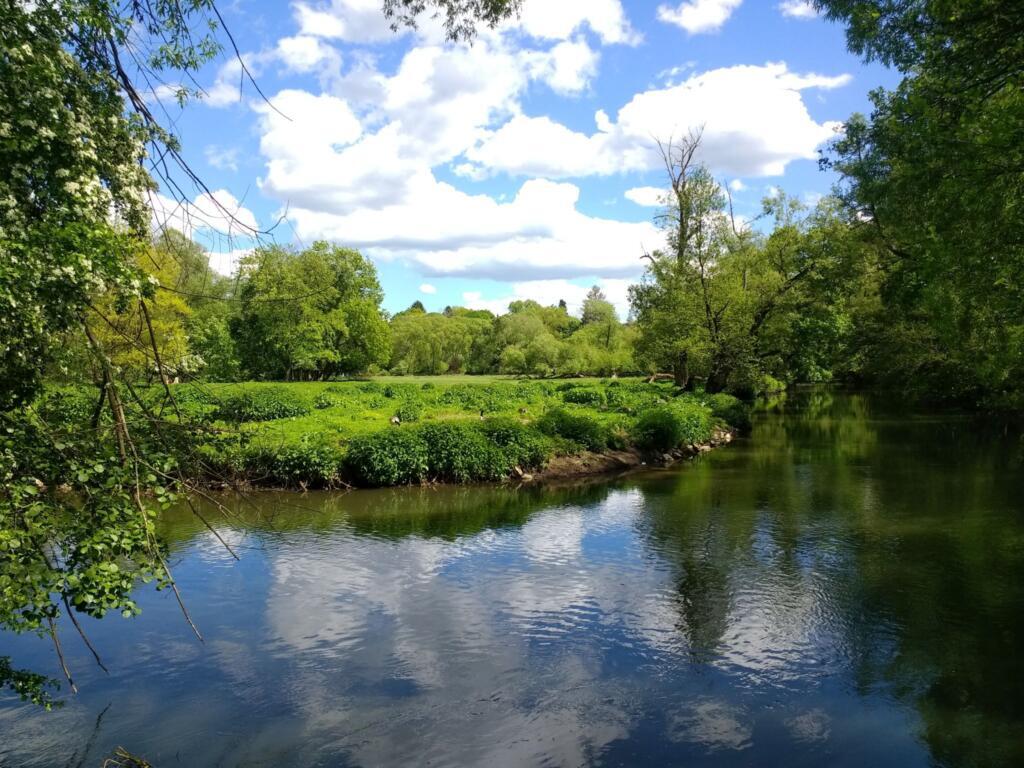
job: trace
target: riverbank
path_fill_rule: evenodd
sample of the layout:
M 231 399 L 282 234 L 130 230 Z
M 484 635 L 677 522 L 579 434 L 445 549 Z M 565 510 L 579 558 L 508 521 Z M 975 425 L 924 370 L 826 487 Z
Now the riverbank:
M 644 467 L 667 467 L 696 457 L 701 454 L 732 442 L 738 431 L 733 427 L 714 428 L 708 442 L 688 444 L 662 452 L 646 452 L 633 448 L 622 450 L 611 450 L 599 453 L 585 452 L 580 454 L 555 457 L 535 475 L 526 475 L 520 479 L 529 482 L 537 482 L 624 473 Z
M 674 462 L 721 444 L 749 423 L 749 408 L 732 396 L 679 392 L 668 382 L 649 382 L 641 379 L 535 380 L 461 380 L 433 379 L 307 383 L 184 384 L 171 387 L 172 403 L 162 388 L 146 389 L 145 417 L 159 412 L 170 427 L 189 426 L 178 431 L 181 469 L 199 486 L 303 489 L 511 481 L 612 473 L 635 467 Z M 38 407 L 50 422 L 80 423 L 95 395 L 87 390 L 65 391 Z

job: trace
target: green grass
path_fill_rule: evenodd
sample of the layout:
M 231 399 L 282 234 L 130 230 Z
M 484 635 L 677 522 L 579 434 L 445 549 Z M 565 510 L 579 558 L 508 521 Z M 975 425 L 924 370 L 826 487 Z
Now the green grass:
M 353 438 L 391 427 L 391 420 L 408 400 L 418 402 L 421 412 L 416 421 L 425 422 L 470 419 L 479 420 L 481 409 L 485 415 L 513 415 L 527 422 L 538 418 L 548 409 L 559 406 L 590 411 L 595 410 L 563 401 L 559 388 L 565 386 L 593 388 L 608 380 L 585 378 L 562 381 L 525 380 L 507 376 L 451 376 L 374 377 L 365 381 L 280 383 L 251 382 L 232 384 L 189 384 L 182 387 L 198 387 L 220 402 L 242 392 L 281 388 L 297 395 L 310 404 L 310 411 L 307 415 L 262 422 L 245 422 L 238 427 L 260 444 L 275 445 L 289 444 L 305 437 L 318 436 L 342 446 Z M 617 379 L 618 386 L 642 388 L 664 399 L 671 398 L 671 387 L 664 384 L 647 385 L 640 379 Z M 494 395 L 476 402 L 469 398 L 446 403 L 442 393 L 469 387 Z M 318 397 L 325 395 L 336 400 L 330 407 L 319 408 L 314 405 Z M 614 409 L 593 412 L 601 421 L 611 421 Z M 380 385 L 380 391 L 367 391 L 366 384 Z
M 498 479 L 514 471 L 539 469 L 551 456 L 633 447 L 662 451 L 707 437 L 713 424 L 726 423 L 741 427 L 747 408 L 730 396 L 707 397 L 675 391 L 669 382 L 648 383 L 640 379 L 529 380 L 503 376 L 381 377 L 341 382 L 185 384 L 174 387 L 175 400 L 186 418 L 220 428 L 222 436 L 204 443 L 201 452 L 207 465 L 255 484 L 329 486 L 345 481 L 369 486 L 437 479 L 459 482 Z M 51 411 L 79 421 L 88 410 L 89 394 L 63 391 L 53 396 Z M 146 392 L 155 411 L 165 395 L 155 386 Z M 164 416 L 174 410 L 162 404 Z

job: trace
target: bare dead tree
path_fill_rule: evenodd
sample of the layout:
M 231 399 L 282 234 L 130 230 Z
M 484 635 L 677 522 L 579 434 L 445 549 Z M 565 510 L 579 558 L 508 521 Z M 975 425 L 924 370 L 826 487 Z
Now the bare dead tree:
M 692 235 L 693 228 L 691 196 L 691 176 L 695 166 L 695 157 L 702 139 L 703 127 L 687 131 L 686 135 L 677 139 L 671 135 L 667 140 L 655 138 L 671 191 L 663 211 L 655 216 L 655 222 L 669 233 L 669 242 L 678 261 L 685 260 Z

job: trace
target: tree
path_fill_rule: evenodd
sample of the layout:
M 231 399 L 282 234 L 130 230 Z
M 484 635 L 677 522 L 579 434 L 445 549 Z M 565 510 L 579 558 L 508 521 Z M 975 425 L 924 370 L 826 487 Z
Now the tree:
M 0 601 L 0 626 L 49 634 L 63 663 L 54 620 L 64 612 L 74 620 L 75 611 L 98 617 L 113 609 L 130 616 L 137 610 L 129 595 L 137 579 L 157 579 L 177 592 L 153 525 L 156 502 L 165 503 L 185 486 L 169 447 L 174 441 L 143 400 L 127 408 L 134 393 L 85 321 L 95 294 L 107 292 L 120 312 L 136 302 L 144 319 L 157 288 L 137 267 L 151 243 L 146 196 L 154 185 L 145 167 L 167 175 L 169 167 L 208 193 L 183 159 L 177 140 L 158 122 L 133 78 L 162 81 L 167 72 L 178 82 L 186 81 L 221 50 L 217 35 L 222 20 L 213 0 L 133 3 L 62 1 L 0 3 L 0 395 Z M 43 375 L 76 335 L 103 373 L 93 433 L 85 436 L 45 422 L 35 404 L 42 392 Z M 493 26 L 519 11 L 519 0 L 383 0 L 383 11 L 398 24 L 408 24 L 428 8 L 442 15 L 451 39 L 471 38 L 477 22 Z M 45 678 L 13 667 L 6 657 L 0 657 L 0 683 L 39 703 L 49 703 Z M 368 333 L 361 358 L 386 358 L 386 324 L 369 311 L 366 296 L 356 315 Z M 179 86 L 176 96 L 181 103 L 198 92 Z M 157 334 L 147 329 L 159 370 Z M 80 498 L 74 515 L 67 515 L 67 498 Z M 168 189 L 181 191 L 176 180 L 165 177 Z M 98 418 L 105 407 L 111 421 Z
M 451 40 L 470 40 L 474 37 L 479 23 L 494 28 L 501 22 L 519 13 L 523 0 L 383 0 L 383 10 L 386 17 L 392 20 L 392 29 L 397 30 L 403 26 L 415 27 L 419 16 L 429 12 L 433 18 L 441 18 L 447 37 Z
M 1024 228 L 1024 96 L 1024 21 L 1018 3 L 999 0 L 821 0 L 815 4 L 831 19 L 846 23 L 848 46 L 855 52 L 898 68 L 905 76 L 893 91 L 873 91 L 871 117 L 852 116 L 822 163 L 842 174 L 840 194 L 865 242 L 877 250 L 881 284 L 879 317 L 864 316 L 860 331 L 870 345 L 866 369 L 875 377 L 928 396 L 960 400 L 1018 402 L 1024 389 L 1024 248 L 1019 234 Z
M 135 612 L 130 595 L 136 577 L 174 585 L 154 532 L 148 489 L 174 484 L 156 473 L 168 473 L 166 443 L 149 439 L 155 420 L 130 423 L 125 401 L 131 394 L 89 322 L 101 293 L 117 311 L 137 311 L 145 324 L 156 287 L 139 268 L 151 245 L 146 195 L 153 184 L 145 169 L 146 146 L 164 161 L 152 167 L 167 168 L 180 159 L 176 143 L 156 122 L 123 63 L 127 58 L 148 72 L 196 70 L 218 52 L 209 2 L 133 4 L 128 8 L 101 0 L 97 2 L 5 3 L 0 8 L 0 266 L 0 536 L 5 545 L 0 549 L 0 624 L 9 629 L 47 633 L 60 653 L 55 621 L 61 613 L 101 616 L 108 611 Z M 43 376 L 63 350 L 75 344 L 88 348 L 103 377 L 97 407 L 107 406 L 110 423 L 96 421 L 96 431 L 84 436 L 45 420 L 35 404 L 41 393 Z M 29 698 L 46 703 L 47 695 L 40 684 L 25 686 L 26 677 L 4 662 L 0 667 L 0 685 L 12 685 Z M 67 515 L 67 498 L 79 498 L 74 515 Z M 146 328 L 150 344 L 159 343 L 159 330 Z
M 447 314 L 405 312 L 395 316 L 391 324 L 393 347 L 390 369 L 393 373 L 408 374 L 430 374 L 463 373 L 473 364 L 474 350 L 490 335 L 493 317 L 473 317 L 460 313 L 461 308 L 456 308 Z
M 361 372 L 374 365 L 385 365 L 390 355 L 390 332 L 379 307 L 383 297 L 373 264 L 356 251 L 345 249 L 321 241 L 298 253 L 278 245 L 259 249 L 243 263 L 242 270 L 247 274 L 240 291 L 240 314 L 233 326 L 243 365 L 252 375 L 266 378 L 305 379 Z
M 650 365 L 671 367 L 677 386 L 685 388 L 690 385 L 690 369 L 697 357 L 707 372 L 707 386 L 712 392 L 721 389 L 728 374 L 721 337 L 722 317 L 729 306 L 721 288 L 723 281 L 714 279 L 726 247 L 728 232 L 724 217 L 725 199 L 721 189 L 707 169 L 694 161 L 701 140 L 700 133 L 692 133 L 682 139 L 658 143 L 671 189 L 669 203 L 655 220 L 666 233 L 667 251 L 658 251 L 648 256 L 648 266 L 644 282 L 631 288 L 631 303 L 641 330 L 640 353 Z
M 188 375 L 198 366 L 190 353 L 186 328 L 192 311 L 181 294 L 168 291 L 157 292 L 147 301 L 119 305 L 120 294 L 115 290 L 94 295 L 86 322 L 93 336 L 104 350 L 107 357 L 123 376 L 134 382 L 158 380 L 161 375 L 171 378 Z M 180 281 L 180 265 L 172 252 L 158 242 L 140 257 L 139 270 L 146 279 L 156 284 L 172 286 Z M 95 371 L 93 377 L 98 383 L 103 377 L 102 369 L 85 348 L 80 357 L 90 360 Z M 161 360 L 157 367 L 156 354 Z
M 581 321 L 583 325 L 598 324 L 606 324 L 617 319 L 614 307 L 596 284 L 589 291 L 583 304 Z
M 703 377 L 706 392 L 727 390 L 748 395 L 761 391 L 775 378 L 790 379 L 799 371 L 823 378 L 825 358 L 840 345 L 835 336 L 839 318 L 828 314 L 826 301 L 837 301 L 825 288 L 835 286 L 851 250 L 833 246 L 821 235 L 840 236 L 847 224 L 836 220 L 831 202 L 827 201 L 810 217 L 799 203 L 781 193 L 764 200 L 764 214 L 774 218 L 774 227 L 767 237 L 737 226 L 725 191 L 702 165 L 693 163 L 700 137 L 694 133 L 684 140 L 661 145 L 671 188 L 670 203 L 657 219 L 666 232 L 667 250 L 651 253 L 643 282 L 631 288 L 630 297 L 638 328 L 637 355 L 650 371 L 671 367 L 677 387 L 692 387 L 691 373 Z M 795 363 L 801 352 L 793 344 L 793 338 L 815 343 L 803 351 L 802 370 Z

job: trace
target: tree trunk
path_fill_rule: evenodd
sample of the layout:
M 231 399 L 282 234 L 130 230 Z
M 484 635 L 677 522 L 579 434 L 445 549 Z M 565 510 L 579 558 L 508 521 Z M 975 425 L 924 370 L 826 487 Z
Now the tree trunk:
M 690 383 L 690 378 L 688 362 L 688 352 L 685 350 L 679 353 L 673 369 L 673 376 L 675 387 L 686 390 Z
M 715 362 L 709 374 L 705 383 L 705 392 L 709 394 L 715 394 L 723 391 L 727 387 L 730 372 L 729 367 L 723 364 Z

